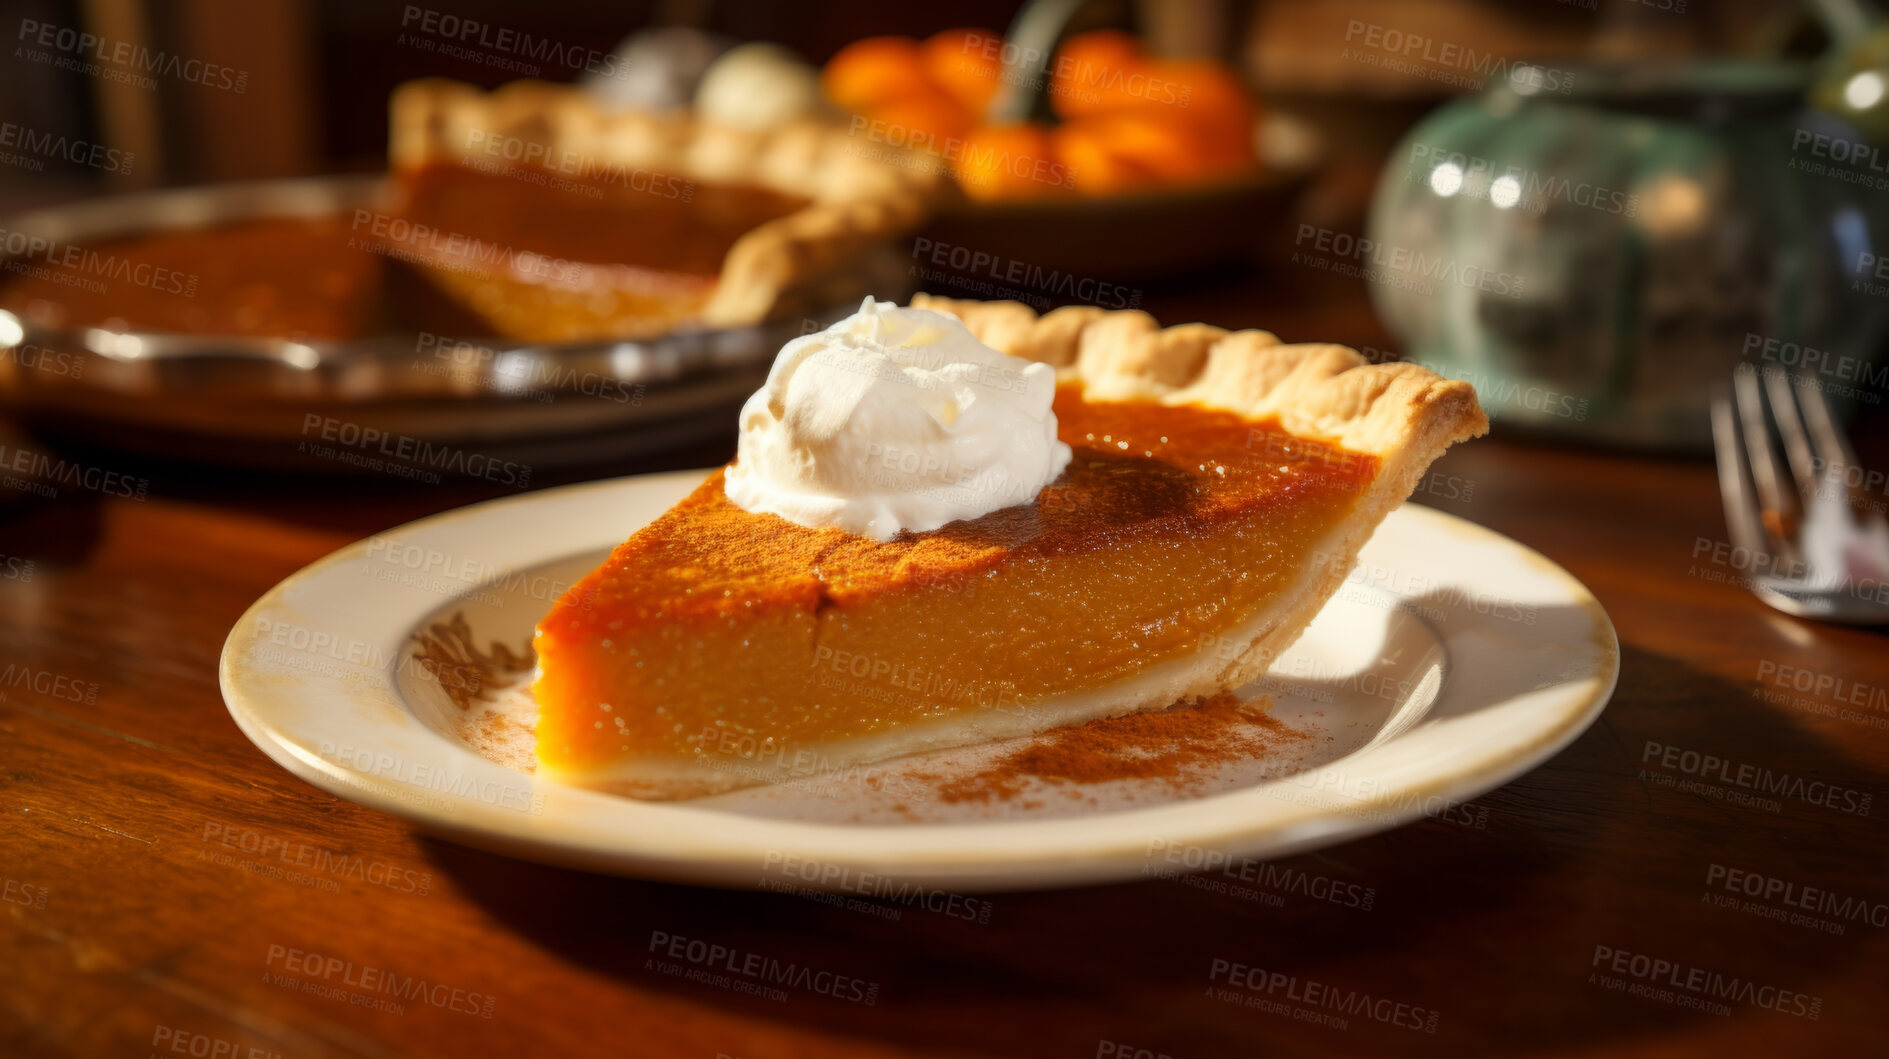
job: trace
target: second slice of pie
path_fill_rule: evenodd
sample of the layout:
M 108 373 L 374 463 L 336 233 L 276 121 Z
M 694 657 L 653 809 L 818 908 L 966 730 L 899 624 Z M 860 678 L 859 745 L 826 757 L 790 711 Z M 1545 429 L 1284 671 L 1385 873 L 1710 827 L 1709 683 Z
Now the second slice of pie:
M 1194 324 L 1162 329 L 1145 313 L 1066 308 L 1040 316 L 1020 304 L 959 302 L 918 296 L 908 314 L 885 342 L 900 364 L 915 364 L 912 346 L 962 325 L 997 352 L 1053 366 L 1056 436 L 1068 446 L 1067 466 L 1041 491 L 986 514 L 884 539 L 831 526 L 817 528 L 736 505 L 719 470 L 676 507 L 630 538 L 554 605 L 537 630 L 540 768 L 566 781 L 646 797 L 679 797 L 839 770 L 888 757 L 1027 734 L 1230 690 L 1257 678 L 1300 633 L 1343 581 L 1365 541 L 1447 446 L 1488 428 L 1471 387 L 1408 364 L 1371 365 L 1339 345 L 1282 345 L 1271 334 Z M 868 474 L 896 479 L 921 457 L 877 443 L 852 450 Z M 944 492 L 1011 487 L 996 463 L 982 477 L 943 470 Z M 948 431 L 959 409 L 953 404 L 931 429 Z M 1011 362 L 1000 357 L 979 369 L 985 380 Z

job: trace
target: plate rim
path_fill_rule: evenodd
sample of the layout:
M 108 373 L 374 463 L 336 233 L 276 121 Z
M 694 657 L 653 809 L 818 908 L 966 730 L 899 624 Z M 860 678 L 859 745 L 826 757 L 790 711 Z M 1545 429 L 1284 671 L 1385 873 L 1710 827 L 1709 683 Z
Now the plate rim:
M 1572 574 L 1525 544 L 1459 516 L 1407 501 L 1392 514 L 1497 544 L 1551 576 L 1592 622 L 1592 671 L 1555 681 L 1556 711 L 1523 746 L 1484 749 L 1474 761 L 1452 763 L 1418 778 L 1385 784 L 1375 797 L 1338 805 L 1245 815 L 1237 803 L 1270 796 L 1265 783 L 1167 804 L 1045 820 L 1002 820 L 928 824 L 838 824 L 750 817 L 685 802 L 645 802 L 558 784 L 537 776 L 505 770 L 532 790 L 555 789 L 562 798 L 605 799 L 599 806 L 625 818 L 619 841 L 605 848 L 565 829 L 540 830 L 545 816 L 498 811 L 476 800 L 444 807 L 410 803 L 382 790 L 402 790 L 401 781 L 358 773 L 323 758 L 272 724 L 239 670 L 259 618 L 295 587 L 362 555 L 373 539 L 475 519 L 497 508 L 535 504 L 580 493 L 697 484 L 708 470 L 682 470 L 598 480 L 480 501 L 407 522 L 351 542 L 298 569 L 264 593 L 233 624 L 218 659 L 219 684 L 228 711 L 246 738 L 287 771 L 319 789 L 464 844 L 534 861 L 612 874 L 739 889 L 758 889 L 764 881 L 760 853 L 813 845 L 819 851 L 806 859 L 962 892 L 1042 889 L 1130 881 L 1149 864 L 1150 835 L 1166 835 L 1237 858 L 1273 859 L 1390 830 L 1432 813 L 1429 804 L 1459 805 L 1529 772 L 1579 737 L 1603 711 L 1618 683 L 1620 660 L 1617 633 L 1600 600 Z M 692 820 L 740 832 L 765 831 L 779 836 L 770 844 L 716 842 L 687 825 Z M 637 820 L 672 819 L 669 836 L 687 840 L 682 849 L 657 849 L 637 835 Z M 503 769 L 427 726 L 390 690 L 409 720 L 473 761 Z M 1360 750 L 1292 776 L 1316 776 L 1371 753 Z M 906 847 L 889 853 L 871 848 L 875 839 Z

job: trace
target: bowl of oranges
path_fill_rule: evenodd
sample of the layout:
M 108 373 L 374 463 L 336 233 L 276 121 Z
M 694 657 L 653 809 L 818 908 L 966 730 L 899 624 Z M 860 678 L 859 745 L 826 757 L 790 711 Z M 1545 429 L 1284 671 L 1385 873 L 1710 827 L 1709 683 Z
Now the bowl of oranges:
M 1307 180 L 1307 167 L 1269 164 L 1257 147 L 1261 109 L 1232 69 L 1214 60 L 1156 58 L 1131 34 L 1107 29 L 1069 36 L 1047 54 L 1030 52 L 987 29 L 951 29 L 921 40 L 892 36 L 866 38 L 839 50 L 820 73 L 826 100 L 843 113 L 863 152 L 889 146 L 950 176 L 951 191 L 918 247 L 991 262 L 1003 272 L 1038 268 L 1138 280 L 1223 262 L 1269 244 Z

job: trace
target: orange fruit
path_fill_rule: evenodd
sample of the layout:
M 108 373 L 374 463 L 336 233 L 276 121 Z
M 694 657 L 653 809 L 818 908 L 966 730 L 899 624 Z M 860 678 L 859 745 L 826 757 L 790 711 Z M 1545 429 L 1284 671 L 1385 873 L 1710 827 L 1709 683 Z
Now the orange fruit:
M 1256 108 L 1236 75 L 1220 63 L 1201 60 L 1150 63 L 1146 69 L 1150 96 L 1173 97 L 1169 107 L 1177 117 L 1199 129 L 1206 138 L 1201 146 L 1218 157 L 1231 161 L 1252 159 Z
M 1074 170 L 1077 190 L 1084 195 L 1110 195 L 1152 187 L 1208 182 L 1249 170 L 1255 164 L 1248 138 L 1237 137 L 1189 115 L 1186 109 L 1164 104 L 1144 103 L 1077 119 L 1059 128 L 1057 147 L 1062 158 Z
M 1001 36 L 984 29 L 954 29 L 942 31 L 929 38 L 920 46 L 926 74 L 971 114 L 981 118 L 1001 86 Z
M 832 57 L 822 72 L 822 90 L 829 100 L 840 107 L 862 113 L 883 100 L 933 87 L 924 73 L 920 51 L 916 42 L 907 37 L 884 36 L 863 39 L 848 45 Z
M 1055 152 L 1071 171 L 1075 190 L 1084 196 L 1112 196 L 1142 190 L 1158 185 L 1162 180 L 1156 173 L 1115 148 L 1109 126 L 1103 120 L 1104 114 L 1064 123 L 1055 129 L 1052 135 Z
M 986 126 L 971 130 L 956 161 L 956 176 L 965 195 L 979 201 L 1060 196 L 1073 191 L 1072 175 L 1068 166 L 1057 156 L 1048 128 L 1037 123 L 999 126 Z
M 973 116 L 955 99 L 938 88 L 925 88 L 883 101 L 871 107 L 866 114 L 873 124 L 868 127 L 872 135 L 894 145 L 943 154 L 960 146 L 974 126 Z
M 1128 84 L 1145 61 L 1141 43 L 1133 35 L 1113 30 L 1103 30 L 1076 35 L 1064 42 L 1050 65 L 1050 90 L 1052 110 L 1060 117 L 1069 119 L 1113 108 L 1134 100 Z

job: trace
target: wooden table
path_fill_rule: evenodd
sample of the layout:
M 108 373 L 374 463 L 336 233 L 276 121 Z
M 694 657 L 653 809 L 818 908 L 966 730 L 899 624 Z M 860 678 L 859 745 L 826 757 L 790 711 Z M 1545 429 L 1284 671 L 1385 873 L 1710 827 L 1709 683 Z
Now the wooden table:
M 1889 1018 L 1888 804 L 1865 801 L 1889 788 L 1889 657 L 1880 634 L 1797 622 L 1760 606 L 1711 555 L 1724 530 L 1709 464 L 1579 452 L 1490 439 L 1454 451 L 1439 469 L 1472 485 L 1468 497 L 1420 496 L 1537 548 L 1593 588 L 1617 624 L 1624 662 L 1613 705 L 1581 739 L 1538 770 L 1443 817 L 1276 864 L 1247 897 L 1173 881 L 993 897 L 988 924 L 909 907 L 895 920 L 782 895 L 707 890 L 585 875 L 459 848 L 295 780 L 247 742 L 224 711 L 215 671 L 229 626 L 269 586 L 346 541 L 487 495 L 468 489 L 258 478 L 138 465 L 153 484 L 145 501 L 87 495 L 0 514 L 0 578 L 31 559 L 31 578 L 0 579 L 0 1052 L 10 1055 L 489 1055 L 741 1057 L 955 1055 L 1190 1057 L 1323 1054 L 1792 1055 L 1878 1052 Z M 785 1004 L 666 976 L 648 965 L 657 932 L 724 945 L 879 983 L 872 1005 L 797 992 Z M 1318 302 L 1271 284 L 1251 301 L 1226 300 L 1222 323 L 1251 323 L 1273 305 L 1284 337 L 1382 342 L 1352 289 Z M 416 975 L 439 988 L 395 1013 L 306 988 Z M 1262 969 L 1270 1009 L 1232 1004 L 1212 995 L 1234 963 Z M 1363 991 L 1384 1001 L 1334 1027 L 1302 1018 L 1328 990 Z M 1756 805 L 1728 795 L 1741 768 L 1790 777 L 1790 793 Z M 1732 989 L 1726 1015 L 1687 1007 L 1671 979 Z M 660 462 L 697 466 L 726 456 L 725 442 Z M 1832 895 L 1824 911 L 1788 918 L 1813 889 Z M 586 473 L 651 470 L 650 460 Z

